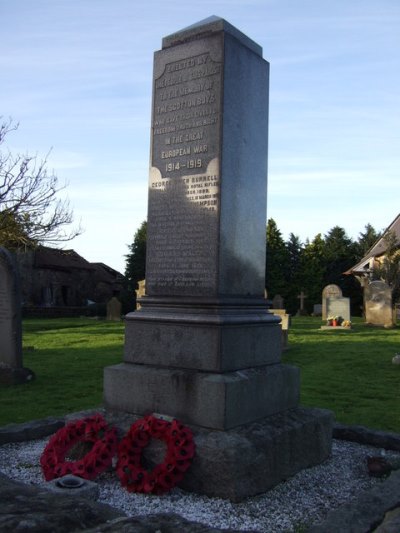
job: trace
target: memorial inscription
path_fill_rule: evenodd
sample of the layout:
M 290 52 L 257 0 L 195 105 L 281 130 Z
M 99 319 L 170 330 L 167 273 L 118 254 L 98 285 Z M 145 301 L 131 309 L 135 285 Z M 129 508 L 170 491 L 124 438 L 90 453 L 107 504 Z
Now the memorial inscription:
M 151 251 L 146 264 L 148 293 L 179 294 L 183 291 L 193 295 L 215 290 L 217 274 L 216 270 L 218 247 L 218 219 L 220 192 L 220 175 L 219 164 L 221 113 L 222 62 L 215 50 L 218 46 L 218 37 L 199 41 L 193 46 L 193 55 L 178 56 L 174 54 L 168 57 L 155 55 L 155 76 L 153 88 L 152 168 L 150 173 L 149 204 L 148 246 Z
M 153 122 L 153 149 L 152 166 L 158 168 L 163 177 L 176 177 L 184 174 L 189 175 L 203 173 L 207 170 L 208 163 L 218 155 L 218 140 L 219 113 L 221 93 L 221 63 L 213 60 L 209 51 L 193 57 L 189 57 L 166 64 L 163 74 L 155 80 L 154 91 Z

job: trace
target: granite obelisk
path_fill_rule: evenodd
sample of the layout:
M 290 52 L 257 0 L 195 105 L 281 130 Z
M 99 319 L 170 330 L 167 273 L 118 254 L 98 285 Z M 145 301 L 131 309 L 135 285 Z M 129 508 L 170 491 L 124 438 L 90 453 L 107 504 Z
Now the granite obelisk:
M 163 39 L 162 50 L 155 53 L 153 86 L 151 162 L 149 186 L 146 275 L 146 296 L 140 299 L 141 309 L 126 317 L 124 363 L 105 369 L 104 400 L 108 407 L 140 415 L 155 412 L 168 414 L 196 427 L 228 431 L 295 410 L 299 401 L 299 369 L 281 363 L 281 331 L 278 318 L 267 311 L 264 298 L 267 178 L 269 64 L 263 59 L 261 47 L 223 19 L 212 17 Z M 330 438 L 323 438 L 324 444 L 309 464 L 314 464 L 329 454 Z M 327 416 L 323 413 L 312 422 L 316 427 L 325 426 L 324 434 L 330 430 Z M 215 494 L 227 494 L 226 486 L 208 491 L 203 483 L 203 492 Z M 282 428 L 286 438 L 292 430 Z

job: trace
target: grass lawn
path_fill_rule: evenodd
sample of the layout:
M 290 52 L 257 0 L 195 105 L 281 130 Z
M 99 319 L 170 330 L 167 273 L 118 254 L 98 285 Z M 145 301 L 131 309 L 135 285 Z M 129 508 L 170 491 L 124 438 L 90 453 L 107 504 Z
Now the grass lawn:
M 32 369 L 37 378 L 29 383 L 12 387 L 0 388 L 0 425 L 15 422 L 21 422 L 53 415 L 59 415 L 101 405 L 102 399 L 103 367 L 122 362 L 124 331 L 123 323 L 91 320 L 86 318 L 80 319 L 27 319 L 23 321 L 23 347 L 34 347 L 33 351 L 24 349 L 23 360 L 24 367 Z
M 400 433 L 400 365 L 392 364 L 392 358 L 400 349 L 400 328 L 390 329 L 367 327 L 361 319 L 353 319 L 353 329 L 349 331 L 325 331 L 319 329 L 321 322 L 320 318 L 302 317 L 293 317 L 289 338 L 289 350 L 284 354 L 283 361 L 301 367 L 301 404 L 308 406 L 316 406 L 331 409 L 335 414 L 337 420 L 344 423 L 364 425 L 373 428 L 395 431 Z
M 333 410 L 338 421 L 400 432 L 400 401 L 399 397 L 400 365 L 393 365 L 391 359 L 400 349 L 400 327 L 389 330 L 365 327 L 361 319 L 355 319 L 352 331 L 320 331 L 321 319 L 308 317 L 294 317 L 289 335 L 289 350 L 284 353 L 283 362 L 300 366 L 302 376 L 301 401 L 302 405 L 322 407 Z M 30 383 L 13 387 L 0 388 L 0 425 L 62 414 L 102 405 L 103 367 L 122 362 L 124 329 L 123 323 L 118 323 L 85 319 L 28 319 L 23 322 L 23 341 L 25 347 L 33 346 L 34 350 L 24 350 L 24 365 L 35 372 L 37 379 Z

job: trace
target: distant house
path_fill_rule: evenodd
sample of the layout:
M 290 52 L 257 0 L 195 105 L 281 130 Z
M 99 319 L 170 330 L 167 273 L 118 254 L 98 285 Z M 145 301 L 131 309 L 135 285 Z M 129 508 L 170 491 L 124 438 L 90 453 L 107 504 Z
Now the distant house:
M 114 295 L 119 294 L 122 289 L 123 281 L 123 275 L 103 263 L 90 263 L 73 250 L 63 250 L 46 247 L 40 247 L 36 249 L 16 253 L 20 274 L 23 307 L 59 308 L 86 307 L 90 302 L 105 303 Z
M 377 267 L 382 261 L 385 256 L 385 253 L 387 248 L 387 244 L 384 237 L 391 231 L 396 237 L 400 247 L 400 213 L 383 233 L 382 236 L 375 243 L 361 260 L 354 266 L 344 273 L 348 275 L 352 274 L 357 277 L 363 287 L 367 285 L 371 279 L 374 267 Z

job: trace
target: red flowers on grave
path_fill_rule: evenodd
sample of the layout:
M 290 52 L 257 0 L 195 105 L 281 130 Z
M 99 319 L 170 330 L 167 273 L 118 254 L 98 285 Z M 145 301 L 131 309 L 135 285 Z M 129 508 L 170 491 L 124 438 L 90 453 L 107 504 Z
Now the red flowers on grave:
M 71 422 L 57 432 L 49 441 L 41 457 L 40 462 L 46 482 L 65 475 L 72 474 L 87 479 L 92 480 L 111 466 L 113 457 L 116 453 L 118 444 L 116 428 L 108 428 L 107 423 L 101 415 L 94 416 Z M 79 442 L 87 442 L 92 444 L 92 448 L 82 459 L 75 461 L 66 460 L 67 453 Z
M 190 465 L 195 452 L 195 446 L 191 430 L 175 419 L 171 422 L 156 418 L 150 415 L 138 421 L 132 425 L 129 431 L 119 444 L 116 471 L 122 485 L 130 492 L 161 494 L 168 491 L 181 481 Z M 165 442 L 167 449 L 164 460 L 161 464 L 156 465 L 150 472 L 142 466 L 142 450 L 147 446 L 152 438 L 156 438 Z
M 69 474 L 92 480 L 111 466 L 114 455 L 118 452 L 118 461 L 116 467 L 116 472 L 122 484 L 130 492 L 161 494 L 168 491 L 181 481 L 190 465 L 195 452 L 195 446 L 191 430 L 176 420 L 168 421 L 150 415 L 135 422 L 118 446 L 116 429 L 108 427 L 103 417 L 100 414 L 80 420 L 71 422 L 51 437 L 41 457 L 40 462 L 46 481 Z M 148 471 L 142 464 L 143 449 L 149 444 L 152 438 L 164 441 L 167 449 L 163 462 Z M 76 461 L 66 461 L 66 456 L 73 446 L 79 442 L 90 442 L 93 448 L 81 459 Z

